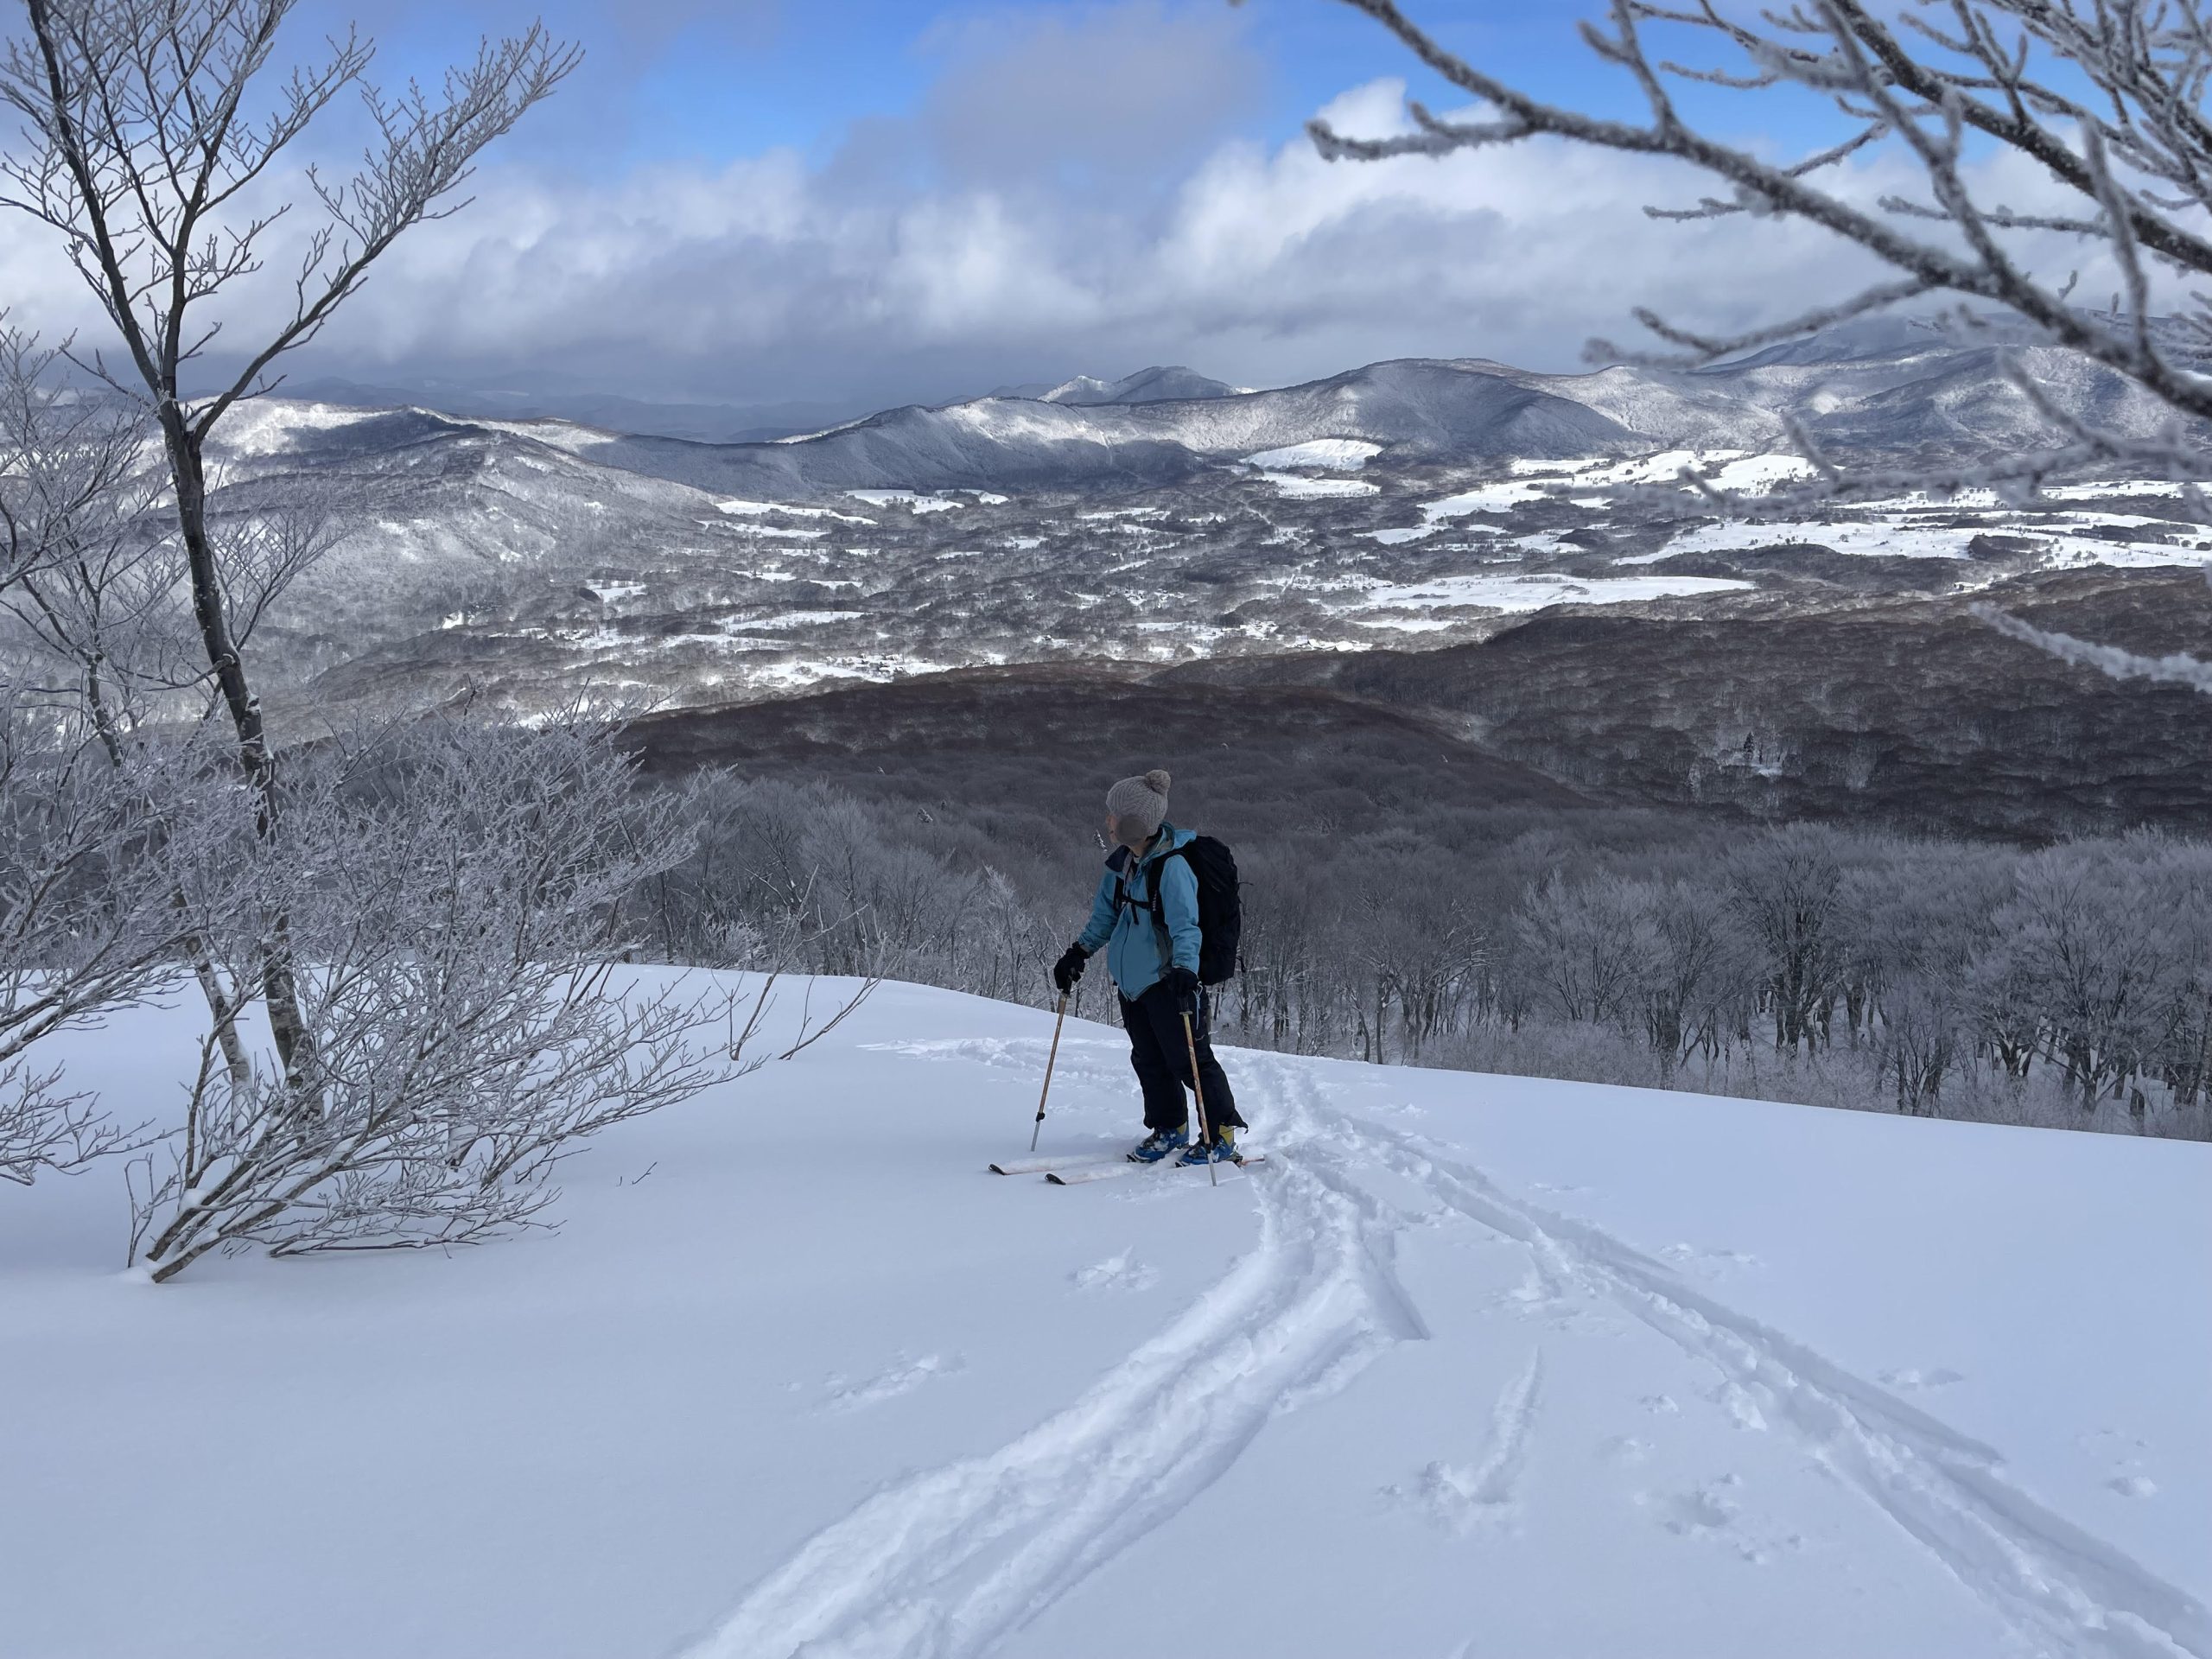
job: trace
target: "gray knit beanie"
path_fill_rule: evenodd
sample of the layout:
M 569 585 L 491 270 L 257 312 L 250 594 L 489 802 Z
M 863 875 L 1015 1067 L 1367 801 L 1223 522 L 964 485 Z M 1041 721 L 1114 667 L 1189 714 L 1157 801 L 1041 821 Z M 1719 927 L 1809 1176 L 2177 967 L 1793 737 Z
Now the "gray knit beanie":
M 1141 776 L 1122 779 L 1111 787 L 1107 798 L 1107 810 L 1116 821 L 1142 828 L 1147 835 L 1156 833 L 1166 815 L 1170 775 L 1166 771 L 1155 769 Z

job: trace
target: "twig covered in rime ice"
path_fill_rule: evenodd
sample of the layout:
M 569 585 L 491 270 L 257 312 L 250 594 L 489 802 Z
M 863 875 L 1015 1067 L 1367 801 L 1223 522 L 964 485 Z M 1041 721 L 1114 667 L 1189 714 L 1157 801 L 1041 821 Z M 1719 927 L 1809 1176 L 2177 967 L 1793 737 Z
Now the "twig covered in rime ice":
M 57 354 L 25 334 L 0 326 L 0 1178 L 26 1183 L 39 1171 L 74 1169 L 100 1155 L 143 1144 L 143 1133 L 116 1125 L 44 1055 L 50 1039 L 170 988 L 185 958 L 210 973 L 166 866 L 171 859 L 201 860 L 189 844 L 235 812 L 235 791 L 207 741 L 143 741 L 137 728 L 144 666 L 160 661 L 158 617 L 174 610 L 175 568 L 156 556 L 162 537 L 145 522 L 158 486 L 143 464 L 145 422 L 111 399 L 62 397 L 48 376 Z M 236 882 L 224 877 L 203 888 L 235 902 Z M 203 978 L 218 1014 L 231 1006 L 224 991 Z
M 1999 632 L 2035 646 L 2068 662 L 2094 669 L 2115 679 L 2140 679 L 2185 685 L 2202 693 L 2212 696 L 2212 664 L 2179 652 L 2154 658 L 2113 646 L 2090 642 L 2063 632 L 2043 629 L 1986 603 L 1974 607 L 1974 614 Z
M 1855 475 L 1796 434 L 1815 476 L 1806 486 L 1762 497 L 1733 496 L 1691 473 L 1683 480 L 1720 511 L 1754 512 L 1914 490 L 1944 495 L 1988 488 L 2007 499 L 2031 499 L 2055 474 L 2107 463 L 2188 485 L 2212 478 L 2203 423 L 2212 413 L 2212 296 L 2193 285 L 2212 274 L 2212 124 L 2202 106 L 2212 73 L 2212 9 L 2202 0 L 1806 0 L 1784 9 L 1723 8 L 1713 0 L 1607 0 L 1605 21 L 1580 26 L 1586 47 L 1627 77 L 1643 105 L 1640 118 L 1602 118 L 1539 99 L 1443 46 L 1392 0 L 1340 0 L 1377 22 L 1475 108 L 1447 118 L 1411 103 L 1411 133 L 1362 138 L 1317 119 L 1308 130 L 1325 158 L 1369 162 L 1493 149 L 1542 137 L 1685 162 L 1722 187 L 1689 206 L 1646 208 L 1664 219 L 1791 219 L 1817 226 L 1885 266 L 1887 274 L 1852 294 L 1751 329 L 1713 334 L 1641 308 L 1637 318 L 1672 351 L 1639 355 L 1593 341 L 1593 358 L 1695 369 L 1850 320 L 1936 297 L 1996 307 L 2025 322 L 2034 340 L 2072 352 L 2122 377 L 2175 413 L 2170 430 L 2146 440 L 2069 418 L 2016 366 L 2014 386 L 2058 435 L 2043 452 L 1988 455 L 1962 466 Z M 1770 157 L 1703 130 L 1676 96 L 1683 86 L 1818 100 L 1833 119 L 1820 141 L 1794 159 Z M 2075 303 L 2075 271 L 2056 282 L 2031 269 L 2031 237 L 2082 242 L 2109 261 L 2120 284 L 2109 311 Z M 1983 199 L 1969 158 L 1993 150 L 2018 156 L 2060 197 L 2059 205 L 2024 212 Z M 1901 158 L 1918 173 L 1923 192 L 1859 202 L 1833 185 L 1840 168 L 1880 154 Z M 2199 517 L 2212 518 L 2193 488 L 2183 499 Z
M 448 71 L 437 97 L 416 84 L 391 95 L 365 81 L 371 47 L 350 32 L 318 60 L 284 73 L 271 68 L 276 38 L 297 0 L 26 0 L 28 31 L 0 50 L 0 99 L 22 117 L 21 142 L 0 157 L 0 201 L 53 229 L 113 328 L 121 358 L 73 346 L 71 359 L 144 409 L 158 430 L 203 676 L 232 727 L 257 834 L 280 842 L 276 764 L 244 652 L 258 607 L 315 549 L 315 538 L 252 525 L 220 532 L 209 523 L 204 443 L 238 399 L 274 388 L 282 358 L 314 340 L 392 244 L 413 226 L 453 213 L 478 156 L 567 76 L 579 55 L 536 25 L 516 38 L 485 41 L 474 61 Z M 244 982 L 258 987 L 290 1091 L 312 1104 L 319 1071 L 288 917 L 271 914 Z M 265 194 L 296 143 L 336 98 L 358 90 L 377 134 L 359 171 L 343 180 L 304 168 L 320 216 L 311 222 Z M 289 305 L 256 339 L 224 339 L 238 365 L 210 396 L 188 398 L 180 380 L 226 330 L 223 303 L 264 269 L 281 235 L 296 233 Z
M 117 760 L 83 728 L 62 726 L 0 675 L 0 1179 L 27 1184 L 41 1170 L 71 1170 L 102 1154 L 145 1144 L 145 1130 L 114 1124 L 86 1091 L 70 1090 L 59 1065 L 41 1059 L 51 1038 L 87 1026 L 116 1009 L 153 1000 L 175 985 L 194 925 L 176 902 L 172 860 L 198 862 L 215 878 L 203 888 L 211 901 L 227 906 L 237 900 L 231 861 L 190 843 L 232 810 L 204 745 L 132 746 Z

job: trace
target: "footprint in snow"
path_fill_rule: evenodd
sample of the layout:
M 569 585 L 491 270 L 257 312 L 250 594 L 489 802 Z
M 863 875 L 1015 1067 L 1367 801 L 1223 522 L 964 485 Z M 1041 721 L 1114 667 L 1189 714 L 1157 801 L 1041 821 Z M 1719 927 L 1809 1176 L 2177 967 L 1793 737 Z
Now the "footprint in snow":
M 1963 1382 L 1965 1378 L 1961 1373 L 1945 1368 L 1938 1368 L 1924 1371 L 1915 1368 L 1885 1371 L 1878 1374 L 1878 1379 L 1885 1386 L 1901 1391 L 1910 1392 L 1943 1388 Z
M 2108 1488 L 2121 1496 L 2132 1498 L 2147 1497 L 2156 1495 L 2158 1489 L 2154 1482 L 2146 1477 L 2138 1474 L 2123 1474 L 2113 1478 L 2106 1483 Z
M 1728 1473 L 1689 1492 L 1645 1499 L 1657 1509 L 1664 1529 L 1678 1535 L 1694 1536 L 1719 1531 L 1731 1525 L 1740 1512 L 1740 1505 L 1732 1494 L 1741 1485 L 1740 1477 Z
M 1653 1448 L 1651 1442 L 1632 1436 L 1617 1435 L 1609 1437 L 1599 1444 L 1599 1455 L 1607 1461 L 1620 1465 L 1631 1465 L 1643 1463 L 1649 1458 Z
M 1733 1380 L 1724 1380 L 1706 1396 L 1723 1408 L 1739 1428 L 1747 1431 L 1764 1431 L 1769 1426 L 1755 1398 Z
M 1664 1248 L 1658 1254 L 1677 1266 L 1693 1268 L 1702 1276 L 1716 1276 L 1731 1269 L 1757 1269 L 1764 1265 L 1759 1257 L 1751 1254 L 1736 1250 L 1704 1249 L 1684 1242 L 1679 1242 Z
M 931 1354 L 917 1358 L 900 1354 L 892 1363 L 871 1377 L 855 1382 L 835 1374 L 826 1381 L 827 1395 L 821 1408 L 832 1414 L 865 1408 L 906 1394 L 931 1380 L 963 1370 L 963 1363 L 960 1356 Z
M 1805 1548 L 1802 1535 L 1793 1533 L 1776 1537 L 1761 1536 L 1745 1525 L 1740 1496 L 1744 1484 L 1740 1476 L 1729 1472 L 1687 1492 L 1669 1494 L 1639 1493 L 1637 1503 L 1656 1512 L 1662 1528 L 1679 1537 L 1720 1542 L 1751 1565 L 1764 1565 L 1777 1549 L 1795 1552 Z
M 1493 1408 L 1491 1422 L 1484 1451 L 1473 1465 L 1431 1462 L 1411 1485 L 1395 1485 L 1383 1490 L 1385 1498 L 1421 1512 L 1435 1525 L 1464 1536 L 1480 1529 L 1497 1529 L 1510 1525 L 1518 1513 L 1518 1491 L 1537 1413 L 1541 1377 L 1541 1353 L 1538 1350 L 1519 1376 L 1507 1385 Z
M 1158 1282 L 1158 1269 L 1133 1260 L 1133 1250 L 1126 1250 L 1076 1272 L 1070 1276 L 1079 1289 L 1092 1293 L 1141 1291 Z

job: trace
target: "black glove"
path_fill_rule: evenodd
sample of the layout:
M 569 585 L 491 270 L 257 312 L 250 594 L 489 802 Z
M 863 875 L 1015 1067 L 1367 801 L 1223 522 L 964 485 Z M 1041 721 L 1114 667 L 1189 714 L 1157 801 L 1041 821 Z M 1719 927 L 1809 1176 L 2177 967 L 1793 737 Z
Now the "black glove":
M 1169 969 L 1164 978 L 1175 997 L 1179 1009 L 1185 1013 L 1196 1014 L 1198 1007 L 1199 983 L 1196 972 L 1179 966 Z
M 1058 959 L 1052 970 L 1052 980 L 1058 990 L 1063 995 L 1068 994 L 1084 972 L 1089 953 L 1079 944 L 1073 944 Z

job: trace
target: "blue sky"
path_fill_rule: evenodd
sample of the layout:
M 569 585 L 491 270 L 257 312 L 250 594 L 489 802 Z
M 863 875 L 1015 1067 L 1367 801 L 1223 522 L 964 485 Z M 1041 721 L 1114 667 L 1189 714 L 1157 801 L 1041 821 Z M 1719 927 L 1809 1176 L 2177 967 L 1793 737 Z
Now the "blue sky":
M 584 44 L 588 60 L 568 93 L 568 108 L 543 116 L 514 144 L 590 170 L 664 160 L 721 160 L 787 145 L 826 162 L 856 123 L 913 114 L 941 74 L 991 43 L 1058 24 L 1077 27 L 1109 9 L 1095 0 L 1030 0 L 1020 4 L 930 4 L 927 0 L 645 0 L 636 5 L 564 0 L 541 11 L 555 31 Z M 1158 8 L 1164 16 L 1210 18 L 1242 41 L 1257 83 L 1239 128 L 1256 137 L 1282 139 L 1349 85 L 1408 69 L 1406 54 L 1372 22 L 1332 0 L 1187 0 Z M 1544 95 L 1614 103 L 1620 78 L 1595 62 L 1574 38 L 1574 22 L 1590 9 L 1551 0 L 1416 0 L 1415 15 L 1449 46 Z M 523 12 L 477 0 L 472 4 L 352 5 L 329 15 L 361 18 L 380 41 L 385 73 L 433 73 L 485 31 L 512 30 Z
M 1634 334 L 1630 308 L 1647 302 L 1694 327 L 1738 327 L 1848 286 L 1850 267 L 1803 227 L 1654 226 L 1643 204 L 1694 198 L 1696 184 L 1656 164 L 1553 145 L 1370 166 L 1320 162 L 1300 130 L 1325 108 L 1351 130 L 1385 131 L 1402 123 L 1406 92 L 1451 107 L 1454 99 L 1373 22 L 1330 0 L 1060 0 L 946 4 L 901 0 L 547 0 L 546 23 L 588 54 L 575 77 L 484 160 L 467 211 L 405 238 L 296 370 L 395 384 L 431 378 L 511 386 L 557 384 L 651 398 L 755 405 L 798 401 L 845 410 L 966 396 L 1000 385 L 1180 363 L 1240 385 L 1289 385 L 1390 356 L 1482 356 L 1548 371 L 1576 368 L 1592 334 Z M 1627 78 L 1595 60 L 1574 31 L 1601 0 L 1412 0 L 1408 9 L 1452 48 L 1528 91 L 1602 113 L 1636 113 Z M 537 15 L 524 0 L 302 0 L 289 42 L 296 58 L 352 18 L 378 41 L 378 79 L 423 78 Z M 25 321 L 63 327 L 85 318 L 81 295 L 2 238 L 0 274 Z M 1786 102 L 1715 94 L 1704 111 L 1725 132 L 1802 145 L 1815 133 Z M 357 118 L 334 111 L 315 148 L 329 164 L 358 142 Z

